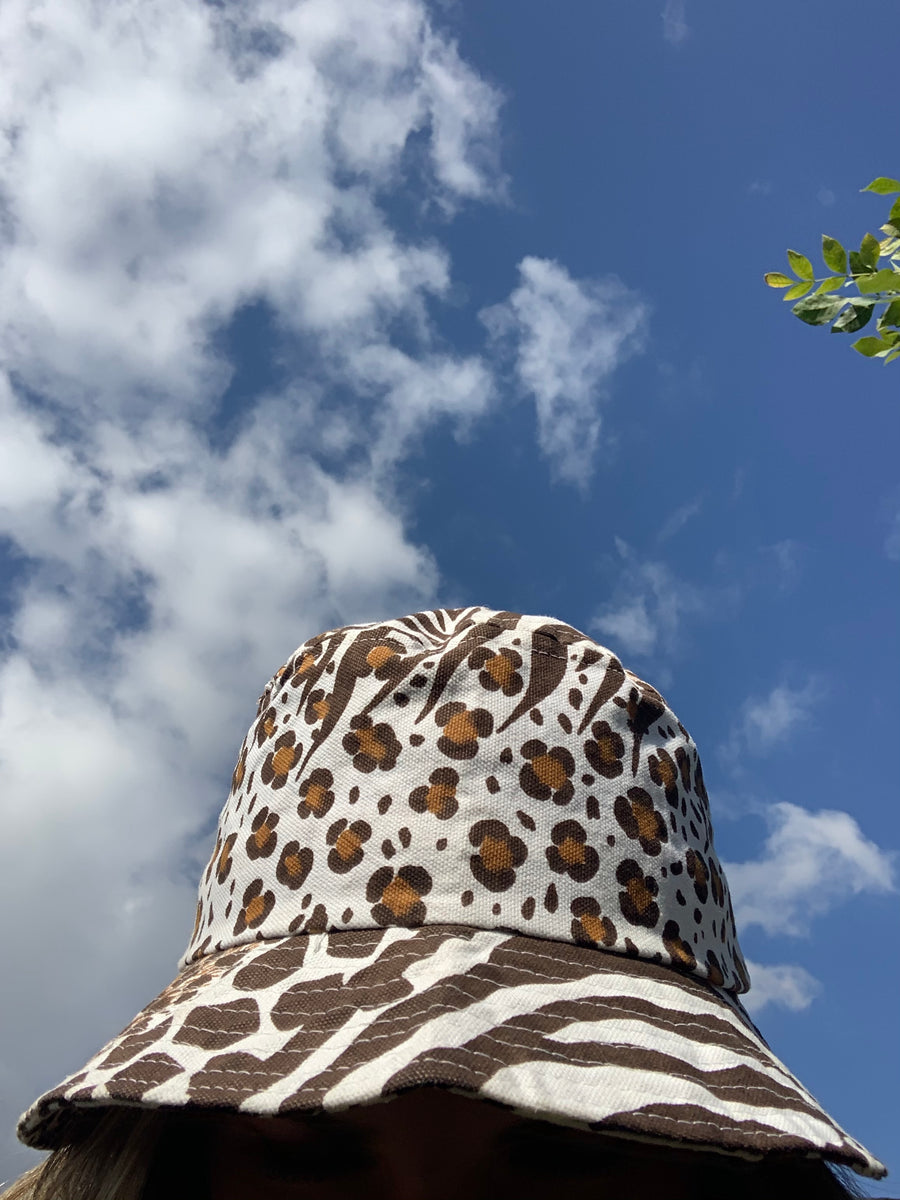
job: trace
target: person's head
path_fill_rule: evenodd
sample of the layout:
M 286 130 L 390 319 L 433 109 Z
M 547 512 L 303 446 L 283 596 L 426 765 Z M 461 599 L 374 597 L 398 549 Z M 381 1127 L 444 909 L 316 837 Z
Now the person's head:
M 201 1146 L 212 1200 L 265 1199 L 258 1168 L 286 1157 L 301 1181 L 271 1195 L 341 1195 L 379 1188 L 396 1199 L 418 1187 L 478 1189 L 500 1171 L 519 1172 L 518 1197 L 540 1173 L 519 1165 L 542 1146 L 576 1172 L 579 1161 L 611 1181 L 627 1174 L 632 1198 L 642 1176 L 670 1199 L 727 1178 L 758 1193 L 803 1180 L 824 1197 L 836 1186 L 826 1161 L 880 1177 L 883 1166 L 833 1121 L 768 1048 L 739 1001 L 750 986 L 716 849 L 697 747 L 661 695 L 585 634 L 553 619 L 471 608 L 420 613 L 388 622 L 332 630 L 305 642 L 269 680 L 241 749 L 210 860 L 201 880 L 194 931 L 177 978 L 79 1072 L 37 1100 L 19 1122 L 19 1137 L 36 1148 L 63 1149 L 57 1163 L 91 1162 L 129 1126 L 131 1153 L 156 1139 L 160 1172 L 185 1131 Z M 309 1145 L 340 1145 L 368 1130 L 373 1158 L 336 1157 L 332 1191 L 309 1191 Z
M 771 1157 L 763 1161 L 643 1142 L 517 1116 L 504 1107 L 428 1086 L 409 1090 L 384 1103 L 298 1117 L 256 1117 L 203 1110 L 111 1108 L 81 1130 L 76 1142 L 52 1155 L 8 1200 L 302 1200 L 541 1200 L 563 1193 L 570 1200 L 789 1200 L 844 1200 L 858 1193 L 817 1159 Z

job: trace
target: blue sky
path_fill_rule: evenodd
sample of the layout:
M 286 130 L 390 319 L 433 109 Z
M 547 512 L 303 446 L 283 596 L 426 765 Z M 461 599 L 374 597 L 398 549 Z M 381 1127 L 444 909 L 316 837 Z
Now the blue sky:
M 425 3 L 409 0 L 100 3 L 93 25 L 86 0 L 12 0 L 0 25 L 0 313 L 0 749 L 5 775 L 0 875 L 5 921 L 0 1090 L 5 1130 L 34 1096 L 80 1064 L 168 982 L 191 929 L 195 878 L 261 684 L 302 639 L 334 624 L 462 603 L 554 615 L 590 632 L 661 689 L 699 743 L 746 954 L 755 966 L 751 1002 L 773 1048 L 837 1119 L 893 1170 L 872 1195 L 898 1193 L 898 990 L 898 643 L 900 366 L 862 360 L 845 337 L 803 327 L 761 280 L 793 247 L 815 257 L 823 231 L 853 244 L 885 219 L 885 201 L 859 191 L 875 175 L 900 173 L 886 146 L 892 4 L 872 0 L 863 17 L 844 4 L 730 6 L 703 0 Z M 34 1161 L 7 1133 L 0 1145 L 0 1179 Z

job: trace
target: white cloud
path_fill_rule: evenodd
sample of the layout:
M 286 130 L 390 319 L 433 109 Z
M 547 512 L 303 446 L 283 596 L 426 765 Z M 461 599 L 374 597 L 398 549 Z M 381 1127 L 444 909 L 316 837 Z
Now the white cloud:
M 459 57 L 456 45 L 430 35 L 423 56 L 423 84 L 432 114 L 431 154 L 436 176 L 446 188 L 445 203 L 452 197 L 477 198 L 497 197 L 505 193 L 505 182 L 498 173 L 496 126 L 498 111 L 498 97 L 496 91 L 476 75 Z
M 208 330 L 247 300 L 266 297 L 290 327 L 331 336 L 375 334 L 399 315 L 422 321 L 425 300 L 449 287 L 447 254 L 429 240 L 411 245 L 390 227 L 378 201 L 382 187 L 427 180 L 421 196 L 447 204 L 503 193 L 494 168 L 498 95 L 458 57 L 455 47 L 432 30 L 419 0 L 351 0 L 337 8 L 327 0 L 223 6 L 150 0 L 92 6 L 84 0 L 12 0 L 4 8 L 3 126 L 11 132 L 0 147 L 3 199 L 10 218 L 0 283 L 0 305 L 7 316 L 1 344 L 9 370 L 73 406 L 157 404 L 162 392 L 181 407 L 201 407 L 221 390 L 229 369 L 210 349 Z
M 771 1003 L 795 1011 L 804 1011 L 822 991 L 822 984 L 804 968 L 794 964 L 763 965 L 747 960 L 751 981 L 751 991 L 741 999 L 746 1007 L 754 1016 Z
M 504 303 L 485 309 L 480 316 L 495 340 L 511 339 L 515 346 L 515 371 L 520 388 L 535 399 L 539 442 L 559 478 L 583 487 L 589 478 L 601 428 L 600 407 L 607 398 L 609 381 L 618 366 L 643 347 L 647 310 L 644 304 L 616 279 L 576 280 L 556 261 L 528 256 L 519 263 L 520 282 Z
M 613 639 L 616 645 L 624 648 L 626 652 L 638 655 L 646 655 L 652 652 L 656 646 L 658 629 L 647 610 L 647 598 L 641 595 L 631 603 L 609 609 L 594 620 L 593 625 L 600 633 Z
M 684 0 L 667 0 L 662 14 L 663 28 L 663 35 L 666 41 L 675 46 L 680 46 L 689 35 L 689 28 L 686 21 Z
M 735 723 L 725 744 L 720 751 L 720 757 L 735 764 L 748 753 L 756 754 L 765 753 L 787 740 L 795 730 L 809 723 L 814 709 L 824 696 L 824 686 L 818 678 L 811 678 L 801 687 L 794 688 L 786 684 L 778 684 L 763 698 L 750 698 L 744 702 L 739 720 Z
M 676 644 L 684 617 L 706 611 L 709 600 L 702 591 L 682 580 L 663 562 L 639 561 L 630 548 L 622 539 L 616 537 L 615 542 L 623 563 L 610 601 L 598 611 L 590 624 L 592 629 L 609 638 L 617 652 L 646 656 L 660 650 L 671 651 Z
M 666 518 L 657 535 L 657 541 L 667 541 L 683 528 L 685 524 L 700 512 L 702 508 L 702 499 L 698 497 L 693 500 L 685 503 L 676 509 Z
M 769 934 L 804 935 L 812 921 L 851 895 L 862 893 L 887 893 L 895 890 L 894 873 L 895 853 L 883 850 L 864 836 L 856 821 L 846 812 L 827 810 L 812 812 L 787 802 L 772 805 L 766 814 L 771 828 L 760 859 L 724 865 L 740 930 L 758 924 Z
M 767 748 L 785 739 L 794 727 L 808 719 L 810 706 L 815 698 L 817 689 L 811 684 L 802 689 L 796 690 L 786 686 L 777 686 L 762 701 L 750 701 L 745 705 L 743 730 L 748 743 L 757 743 L 763 748 Z
M 302 639 L 335 623 L 393 615 L 432 602 L 438 577 L 430 553 L 406 535 L 392 470 L 413 439 L 437 418 L 465 431 L 495 394 L 487 363 L 439 347 L 429 308 L 450 290 L 450 255 L 433 235 L 401 235 L 386 203 L 394 191 L 443 222 L 463 202 L 504 197 L 495 159 L 498 97 L 431 23 L 421 0 L 262 0 L 219 7 L 196 0 L 8 0 L 0 17 L 0 357 L 0 534 L 21 558 L 0 660 L 0 752 L 4 774 L 4 828 L 0 865 L 5 911 L 29 914 L 4 925 L 0 1007 L 17 1036 L 0 1050 L 3 1178 L 34 1158 L 12 1148 L 11 1127 L 21 1107 L 85 1058 L 168 980 L 190 932 L 197 865 L 208 854 L 210 826 L 264 681 Z M 223 446 L 215 415 L 233 371 L 219 336 L 244 304 L 260 300 L 301 349 L 289 386 L 245 403 L 237 431 Z

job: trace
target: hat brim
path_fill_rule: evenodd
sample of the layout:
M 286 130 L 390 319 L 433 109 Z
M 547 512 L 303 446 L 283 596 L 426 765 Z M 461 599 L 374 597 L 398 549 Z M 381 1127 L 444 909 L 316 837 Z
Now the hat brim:
M 207 956 L 192 964 L 79 1072 L 39 1098 L 19 1120 L 18 1138 L 36 1149 L 53 1149 L 66 1142 L 68 1125 L 76 1111 L 113 1104 L 203 1107 L 272 1115 L 301 1110 L 338 1110 L 382 1099 L 416 1085 L 443 1085 L 498 1102 L 518 1112 L 579 1127 L 746 1155 L 813 1154 L 872 1178 L 886 1175 L 886 1168 L 836 1124 L 767 1046 L 740 1003 L 730 994 L 673 968 L 588 947 L 459 925 L 331 931 L 258 942 Z

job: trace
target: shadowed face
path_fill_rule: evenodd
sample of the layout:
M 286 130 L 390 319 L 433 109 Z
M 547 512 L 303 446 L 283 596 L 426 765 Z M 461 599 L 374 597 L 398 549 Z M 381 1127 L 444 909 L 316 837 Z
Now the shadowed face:
M 377 1200 L 549 1200 L 555 1198 L 600 1200 L 695 1200 L 704 1195 L 703 1166 L 710 1156 L 688 1151 L 652 1151 L 646 1145 L 521 1117 L 508 1110 L 435 1087 L 426 1087 L 406 1092 L 390 1101 L 311 1118 L 259 1118 L 241 1114 L 217 1118 L 210 1135 L 210 1200 L 340 1200 L 353 1197 Z

